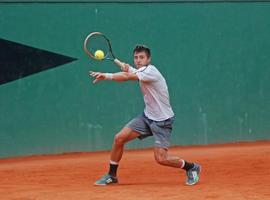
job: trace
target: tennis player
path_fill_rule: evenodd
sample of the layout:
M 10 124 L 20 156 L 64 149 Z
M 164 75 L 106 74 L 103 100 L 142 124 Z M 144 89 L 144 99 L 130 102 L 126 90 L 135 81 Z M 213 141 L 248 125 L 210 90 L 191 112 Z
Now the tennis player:
M 134 68 L 127 64 L 122 67 L 122 72 L 113 73 L 90 72 L 90 76 L 95 77 L 93 83 L 103 80 L 116 81 L 120 82 L 125 81 L 139 81 L 145 104 L 144 112 L 127 123 L 120 132 L 115 135 L 110 157 L 109 168 L 108 173 L 94 183 L 94 185 L 102 186 L 111 184 L 118 183 L 117 174 L 117 169 L 123 153 L 124 145 L 128 142 L 137 138 L 143 139 L 149 136 L 154 136 L 155 141 L 154 154 L 157 163 L 166 166 L 184 169 L 187 175 L 186 184 L 189 185 L 195 185 L 199 180 L 199 175 L 201 170 L 201 166 L 195 163 L 191 163 L 175 155 L 168 154 L 169 140 L 171 135 L 173 122 L 174 122 L 174 114 L 169 101 L 169 95 L 167 85 L 165 79 L 155 66 L 151 64 L 151 53 L 149 48 L 143 45 L 137 45 L 133 51 L 134 59 L 134 63 L 137 69 Z

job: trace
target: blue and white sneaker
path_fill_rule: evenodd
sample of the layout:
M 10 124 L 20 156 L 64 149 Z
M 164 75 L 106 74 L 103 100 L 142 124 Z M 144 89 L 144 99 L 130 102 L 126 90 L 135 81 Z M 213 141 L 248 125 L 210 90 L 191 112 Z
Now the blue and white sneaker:
M 196 184 L 199 180 L 199 176 L 201 171 L 201 166 L 198 164 L 194 163 L 194 164 L 193 168 L 192 168 L 186 172 L 187 177 L 186 184 L 188 185 L 192 185 Z
M 118 183 L 118 179 L 115 177 L 108 174 L 105 175 L 100 179 L 94 183 L 94 185 L 99 186 L 104 186 L 115 183 Z

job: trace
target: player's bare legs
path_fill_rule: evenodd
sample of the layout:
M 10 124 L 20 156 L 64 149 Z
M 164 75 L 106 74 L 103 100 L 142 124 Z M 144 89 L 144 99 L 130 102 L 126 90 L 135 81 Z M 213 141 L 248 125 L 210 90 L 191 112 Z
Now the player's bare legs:
M 124 127 L 120 132 L 116 134 L 114 138 L 114 142 L 112 147 L 110 159 L 112 159 L 110 160 L 117 163 L 121 160 L 123 153 L 124 145 L 128 142 L 140 136 L 140 134 L 127 127 Z
M 140 136 L 140 134 L 127 127 L 124 127 L 120 132 L 116 134 L 114 138 L 114 142 L 112 147 L 110 159 L 110 165 L 108 174 L 104 175 L 101 179 L 95 182 L 95 185 L 99 185 L 99 186 L 103 185 L 107 185 L 113 183 L 118 183 L 118 180 L 116 176 L 117 172 L 118 164 L 120 161 L 122 157 L 124 148 L 124 145 L 128 142 Z
M 167 149 L 162 148 L 158 147 L 155 147 L 154 150 L 154 154 L 156 162 L 162 165 L 178 168 L 182 168 L 181 167 L 183 164 L 184 160 L 179 157 L 175 155 L 171 155 L 169 154 Z
M 186 161 L 175 155 L 171 155 L 169 154 L 167 149 L 159 147 L 155 147 L 154 152 L 155 160 L 160 164 L 166 166 L 178 168 L 182 168 L 182 169 L 186 170 L 187 178 L 186 184 L 188 185 L 192 185 L 196 184 L 199 180 L 199 175 L 201 170 L 201 166 L 195 163 L 190 163 Z

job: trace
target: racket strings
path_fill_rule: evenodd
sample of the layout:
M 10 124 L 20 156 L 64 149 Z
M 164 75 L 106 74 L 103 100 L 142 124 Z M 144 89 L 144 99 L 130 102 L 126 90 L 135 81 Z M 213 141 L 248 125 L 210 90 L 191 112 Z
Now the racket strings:
M 105 57 L 108 57 L 110 52 L 110 47 L 107 40 L 101 35 L 92 35 L 89 39 L 87 44 L 87 48 L 89 52 L 93 55 L 94 55 L 94 53 L 98 50 L 102 50 L 104 53 Z

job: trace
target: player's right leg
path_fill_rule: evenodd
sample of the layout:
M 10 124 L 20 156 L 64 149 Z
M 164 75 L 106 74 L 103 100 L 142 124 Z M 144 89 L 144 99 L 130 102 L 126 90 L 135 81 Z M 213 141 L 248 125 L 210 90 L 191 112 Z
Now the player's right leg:
M 128 127 L 124 127 L 120 132 L 115 135 L 114 140 L 112 147 L 111 154 L 111 158 L 110 156 L 111 161 L 113 161 L 117 163 L 121 160 L 123 152 L 124 146 L 126 143 L 139 137 L 140 135 L 139 133 L 135 131 Z
M 106 174 L 100 179 L 94 183 L 94 185 L 103 186 L 108 185 L 114 183 L 118 183 L 118 180 L 116 176 L 117 172 L 118 164 L 120 161 L 122 157 L 124 148 L 124 145 L 128 142 L 134 139 L 139 137 L 140 135 L 139 133 L 134 131 L 130 128 L 128 127 L 124 127 L 120 132 L 115 135 L 110 158 L 110 163 L 109 172 Z

